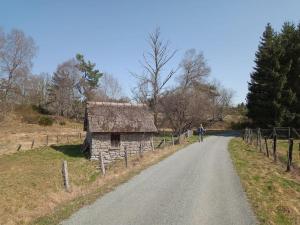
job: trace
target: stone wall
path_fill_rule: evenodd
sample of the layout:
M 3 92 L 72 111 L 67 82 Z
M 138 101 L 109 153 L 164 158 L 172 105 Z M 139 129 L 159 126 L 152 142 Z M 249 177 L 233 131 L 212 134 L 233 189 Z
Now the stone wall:
M 152 150 L 151 139 L 153 134 L 149 133 L 120 133 L 120 148 L 111 147 L 111 137 L 110 133 L 92 133 L 90 141 L 91 145 L 90 154 L 91 152 L 91 160 L 95 160 L 99 159 L 100 151 L 102 151 L 104 159 L 106 164 L 111 162 L 117 159 L 120 159 L 124 157 L 124 152 L 125 146 L 127 150 L 129 155 L 137 154 L 141 145 L 143 151 L 147 151 Z

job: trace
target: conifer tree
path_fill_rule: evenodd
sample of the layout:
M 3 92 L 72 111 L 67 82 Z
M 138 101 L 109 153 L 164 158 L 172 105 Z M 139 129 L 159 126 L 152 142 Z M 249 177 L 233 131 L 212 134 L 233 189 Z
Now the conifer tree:
M 300 66 L 300 23 L 297 29 L 294 24 L 288 22 L 283 25 L 280 36 L 281 45 L 284 51 L 280 61 L 281 65 L 289 66 L 289 70 L 287 74 L 287 81 L 285 91 L 288 92 L 288 97 L 285 102 L 286 106 L 291 112 L 286 113 L 286 125 L 296 126 L 296 127 L 300 126 Z
M 285 119 L 287 109 L 283 103 L 284 103 L 287 97 L 283 90 L 286 86 L 287 79 L 286 77 L 289 67 L 280 65 L 280 60 L 283 53 L 278 36 L 274 31 L 270 24 L 268 24 L 265 29 L 257 52 L 255 61 L 256 65 L 254 71 L 251 75 L 251 80 L 248 84 L 249 92 L 247 96 L 247 101 L 248 115 L 255 125 L 263 127 L 272 126 L 279 126 L 283 124 Z
M 85 60 L 83 55 L 77 53 L 76 57 L 78 64 L 77 66 L 79 70 L 82 74 L 82 76 L 80 80 L 76 86 L 77 86 L 78 90 L 84 97 L 87 101 L 92 99 L 94 93 L 92 92 L 98 87 L 99 79 L 104 75 L 99 70 L 95 69 L 96 64 Z

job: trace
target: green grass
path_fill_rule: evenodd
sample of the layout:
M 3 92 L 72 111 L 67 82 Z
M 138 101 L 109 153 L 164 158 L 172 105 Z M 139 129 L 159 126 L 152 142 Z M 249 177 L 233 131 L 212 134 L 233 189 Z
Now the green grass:
M 80 151 L 80 145 L 66 145 L 57 147 L 45 147 L 30 151 L 22 152 L 17 153 L 0 157 L 0 200 L 1 204 L 0 211 L 0 220 L 4 223 L 18 223 L 20 224 L 27 223 L 29 219 L 42 211 L 47 210 L 60 201 L 65 198 L 69 198 L 71 196 L 62 196 L 64 189 L 62 179 L 61 170 L 62 160 L 67 160 L 70 179 L 73 189 L 86 186 L 94 181 L 99 172 L 95 169 L 95 165 L 91 162 L 83 157 Z M 14 217 L 11 217 L 10 213 L 14 213 Z
M 272 160 L 267 158 L 263 153 L 259 153 L 255 148 L 246 144 L 239 138 L 235 138 L 229 143 L 229 148 L 233 162 L 241 179 L 241 181 L 254 210 L 261 224 L 269 224 L 292 225 L 300 224 L 300 182 L 298 178 L 289 173 L 285 173 L 285 168 L 279 163 L 275 164 Z
M 277 154 L 278 158 L 282 163 L 286 164 L 287 162 L 287 155 L 289 147 L 289 143 L 288 139 L 280 139 L 278 140 L 277 141 Z M 299 168 L 300 168 L 300 148 L 299 143 L 300 145 L 300 140 L 294 139 L 293 150 L 293 165 Z M 272 139 L 268 139 L 268 148 L 270 153 L 270 157 L 272 157 L 273 149 L 272 145 L 273 141 Z M 265 148 L 266 149 L 264 140 L 262 140 L 262 151 L 265 152 L 266 152 Z M 255 137 L 253 142 L 253 146 L 256 146 L 256 137 Z
M 190 137 L 185 144 L 177 145 L 153 152 L 146 152 L 141 160 L 138 156 L 131 156 L 129 159 L 129 168 L 125 168 L 123 160 L 110 164 L 105 177 L 102 176 L 96 167 L 98 162 L 88 161 L 80 151 L 80 145 L 72 144 L 59 146 L 45 147 L 33 150 L 21 152 L 9 155 L 4 155 L 0 157 L 0 200 L 1 204 L 0 211 L 0 224 L 57 224 L 62 220 L 69 217 L 70 215 L 83 206 L 91 203 L 104 194 L 112 190 L 120 184 L 126 181 L 147 167 L 154 164 L 188 144 L 194 141 Z M 67 193 L 64 189 L 61 169 L 63 160 L 68 161 L 68 168 L 71 187 L 71 191 Z
M 285 163 L 287 162 L 287 154 L 289 143 L 288 145 L 288 140 L 279 140 L 278 142 L 277 149 L 278 155 L 281 161 Z M 294 140 L 293 151 L 293 164 L 296 166 L 300 168 L 300 157 L 299 144 L 299 140 Z

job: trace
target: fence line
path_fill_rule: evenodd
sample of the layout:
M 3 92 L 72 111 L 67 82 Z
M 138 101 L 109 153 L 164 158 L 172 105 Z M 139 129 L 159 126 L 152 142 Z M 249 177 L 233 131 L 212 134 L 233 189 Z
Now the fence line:
M 53 145 L 58 144 L 65 144 L 83 141 L 85 137 L 85 133 L 81 132 L 76 132 L 78 133 L 66 134 L 46 134 L 42 136 L 22 138 L 18 140 L 18 138 L 13 142 L 15 143 L 9 143 L 1 144 L 0 152 L 1 151 L 3 150 L 3 153 L 17 151 L 26 150 Z
M 297 129 L 289 127 L 275 127 L 272 129 L 264 129 L 258 128 L 256 129 L 246 128 L 242 134 L 243 140 L 248 144 L 253 146 L 261 152 L 263 152 L 268 158 L 272 155 L 274 163 L 278 161 L 286 164 L 286 171 L 289 172 L 293 168 L 300 169 L 300 164 L 299 165 L 295 163 L 296 158 L 293 155 L 294 144 L 296 140 L 300 140 L 300 136 Z M 281 152 L 282 149 L 279 144 L 285 141 L 287 141 L 286 155 Z M 268 142 L 271 142 L 271 148 L 272 150 L 270 155 Z M 300 160 L 300 142 L 298 144 L 299 155 L 298 159 Z M 262 140 L 264 141 L 264 145 L 262 145 Z M 255 143 L 252 142 L 256 139 Z

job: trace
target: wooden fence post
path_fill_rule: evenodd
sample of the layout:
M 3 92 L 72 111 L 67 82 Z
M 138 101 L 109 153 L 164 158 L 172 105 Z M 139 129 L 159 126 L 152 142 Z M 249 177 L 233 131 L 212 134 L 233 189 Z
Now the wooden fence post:
M 20 143 L 17 148 L 17 151 L 21 151 L 20 150 L 22 146 Z
M 33 149 L 35 141 L 34 140 L 33 138 L 31 145 L 31 149 Z
M 269 157 L 269 152 L 268 145 L 267 138 L 265 135 L 264 140 L 265 140 L 266 152 L 268 159 Z
M 70 190 L 69 179 L 68 172 L 67 161 L 65 160 L 63 160 L 62 167 L 62 172 L 63 176 L 64 186 L 67 192 L 68 191 Z
M 259 127 L 256 131 L 256 148 L 258 148 L 259 140 Z
M 248 127 L 248 144 L 250 144 L 251 140 L 251 131 Z
M 174 136 L 172 134 L 172 144 L 174 147 Z
M 152 151 L 156 150 L 155 149 L 154 145 L 153 136 L 151 138 L 151 143 Z
M 139 149 L 139 154 L 140 158 L 143 158 L 142 145 L 140 142 Z
M 273 136 L 273 152 L 274 162 L 278 161 L 277 160 L 277 135 L 276 132 Z
M 300 142 L 298 145 L 299 158 L 300 160 Z
M 248 127 L 248 144 L 250 144 L 250 137 L 251 133 L 250 135 L 250 129 Z
M 124 153 L 125 165 L 127 169 L 128 166 L 128 155 L 127 148 L 125 145 L 124 149 Z
M 164 136 L 164 144 L 163 148 L 165 148 L 166 142 L 166 138 Z
M 291 170 L 292 162 L 293 146 L 293 139 L 291 138 L 290 137 L 289 142 L 288 154 L 287 157 L 288 155 L 287 160 L 287 170 L 285 171 L 289 172 Z
M 261 153 L 262 151 L 262 143 L 261 139 L 262 139 L 261 133 L 261 129 L 259 127 L 259 149 Z
M 105 175 L 106 174 L 104 160 L 103 156 L 103 152 L 101 150 L 99 155 L 100 167 L 103 175 Z

